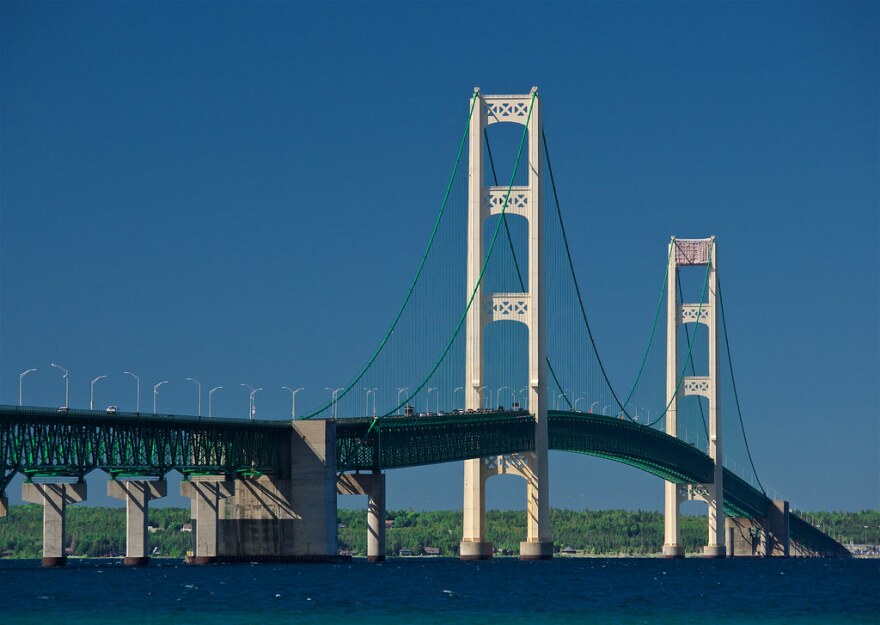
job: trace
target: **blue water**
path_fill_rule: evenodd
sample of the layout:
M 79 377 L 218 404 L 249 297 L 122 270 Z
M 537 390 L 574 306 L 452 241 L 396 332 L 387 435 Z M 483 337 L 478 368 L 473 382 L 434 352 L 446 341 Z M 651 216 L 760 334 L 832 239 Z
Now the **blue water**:
M 409 558 L 373 565 L 360 561 L 339 565 L 223 565 L 203 567 L 186 566 L 177 561 L 154 560 L 148 568 L 126 568 L 114 560 L 72 560 L 65 569 L 41 569 L 38 561 L 0 561 L 0 624 L 99 623 L 181 624 L 357 623 L 462 625 L 468 623 L 542 623 L 663 624 L 696 623 L 803 624 L 880 623 L 880 560 L 769 559 L 765 560 L 557 559 L 547 562 L 520 562 L 511 558 L 478 563 L 444 559 Z

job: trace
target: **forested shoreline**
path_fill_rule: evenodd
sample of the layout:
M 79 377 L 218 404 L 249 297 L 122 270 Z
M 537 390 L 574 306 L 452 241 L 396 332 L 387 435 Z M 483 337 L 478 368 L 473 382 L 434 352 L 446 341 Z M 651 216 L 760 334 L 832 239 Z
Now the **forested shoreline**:
M 617 510 L 581 511 L 554 509 L 551 513 L 551 526 L 557 552 L 567 546 L 585 555 L 652 555 L 661 552 L 663 540 L 663 514 L 658 512 Z M 403 548 L 420 555 L 429 547 L 437 549 L 442 556 L 456 556 L 462 530 L 461 511 L 434 511 L 388 510 L 387 554 L 396 556 Z M 71 507 L 67 509 L 67 544 L 71 556 L 96 557 L 118 557 L 125 553 L 125 508 Z M 0 518 L 0 556 L 8 558 L 35 558 L 41 556 L 42 527 L 42 510 L 36 504 L 10 507 L 8 518 Z M 185 530 L 190 521 L 190 510 L 181 508 L 152 508 L 149 513 L 149 551 L 160 557 L 182 558 L 191 547 L 193 533 Z M 809 512 L 802 515 L 845 542 L 863 543 L 867 525 L 867 542 L 877 543 L 880 530 L 880 511 L 858 512 Z M 499 551 L 518 552 L 519 544 L 526 536 L 524 511 L 487 511 L 487 538 Z M 366 554 L 366 511 L 339 509 L 338 514 L 338 550 L 358 556 Z M 688 553 L 700 552 L 706 540 L 706 520 L 700 516 L 682 516 L 681 539 Z

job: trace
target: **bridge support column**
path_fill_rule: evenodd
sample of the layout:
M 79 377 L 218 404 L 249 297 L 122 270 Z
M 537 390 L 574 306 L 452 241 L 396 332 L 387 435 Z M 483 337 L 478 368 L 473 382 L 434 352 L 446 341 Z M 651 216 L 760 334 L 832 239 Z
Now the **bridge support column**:
M 789 502 L 784 500 L 773 500 L 771 505 L 768 510 L 768 517 L 767 521 L 768 529 L 768 554 L 772 557 L 789 557 L 791 554 L 791 548 L 789 522 L 790 509 L 789 508 Z
M 126 500 L 126 555 L 123 562 L 127 566 L 134 566 L 145 565 L 149 563 L 149 557 L 147 553 L 147 523 L 149 500 L 167 496 L 167 482 L 163 480 L 119 480 L 113 479 L 108 482 L 107 494 L 111 497 Z
M 665 537 L 662 549 L 662 554 L 664 558 L 681 558 L 685 556 L 684 547 L 679 543 L 680 529 L 680 504 L 682 500 L 679 485 L 667 481 L 665 484 L 665 508 L 664 525 Z
M 337 540 L 336 435 L 335 422 L 324 420 L 294 420 L 291 444 L 291 481 L 292 507 L 294 518 L 294 556 L 325 561 L 337 558 Z
M 195 546 L 192 555 L 187 557 L 187 563 L 194 564 L 209 564 L 217 562 L 218 528 L 219 524 L 220 500 L 233 496 L 235 488 L 234 481 L 228 481 L 223 477 L 207 476 L 209 477 L 192 477 L 188 480 L 181 482 L 180 494 L 191 499 L 192 514 L 195 521 Z
M 0 518 L 7 516 L 8 512 L 8 498 L 4 495 L 0 495 Z
M 767 557 L 768 553 L 767 529 L 765 520 L 761 519 L 739 518 L 727 517 L 725 521 L 727 534 L 726 546 L 728 557 Z
M 464 498 L 463 521 L 463 535 L 459 550 L 460 559 L 465 561 L 474 560 L 487 560 L 493 558 L 493 543 L 485 541 L 485 485 L 490 473 L 483 459 L 464 461 Z
M 37 483 L 27 482 L 22 485 L 22 497 L 25 502 L 38 504 L 43 506 L 43 551 L 42 566 L 47 567 L 62 566 L 66 564 L 65 544 L 66 514 L 66 506 L 84 501 L 87 495 L 87 485 L 83 483 Z
M 376 563 L 384 561 L 386 557 L 386 540 L 385 475 L 378 471 L 371 474 L 344 474 L 337 483 L 337 493 L 345 495 L 367 495 L 368 499 L 367 561 Z

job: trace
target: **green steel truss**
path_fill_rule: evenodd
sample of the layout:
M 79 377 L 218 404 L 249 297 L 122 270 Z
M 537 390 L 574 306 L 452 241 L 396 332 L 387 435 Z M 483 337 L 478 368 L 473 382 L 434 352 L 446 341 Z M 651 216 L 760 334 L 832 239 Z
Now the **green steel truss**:
M 430 416 L 392 417 L 381 418 L 370 428 L 374 420 L 369 418 L 339 419 L 336 430 L 338 471 L 386 469 L 440 463 L 510 453 L 530 451 L 534 449 L 534 417 L 523 411 Z
M 28 477 L 53 476 L 69 476 L 81 479 L 93 469 L 102 469 L 112 476 L 148 475 L 161 476 L 174 469 L 186 475 L 202 473 L 236 475 L 282 472 L 282 458 L 289 446 L 290 424 L 231 420 L 130 413 L 109 414 L 93 411 L 60 411 L 56 409 L 0 406 L 0 495 L 16 472 Z
M 184 474 L 222 474 L 227 476 L 263 474 L 286 475 L 285 464 L 289 464 L 291 422 L 270 422 L 130 413 L 117 413 L 0 406 L 0 496 L 16 472 L 30 477 L 69 476 L 81 479 L 89 472 L 98 468 L 113 476 L 161 476 L 174 469 Z M 387 469 L 432 464 L 534 450 L 534 418 L 524 411 L 428 416 L 341 419 L 336 424 L 337 466 L 338 471 Z M 548 415 L 549 449 L 594 455 L 628 464 L 678 484 L 706 484 L 712 480 L 713 462 L 706 454 L 689 444 L 654 429 L 611 417 L 576 412 L 550 411 Z M 724 473 L 724 510 L 729 515 L 739 517 L 766 517 L 771 501 L 761 492 L 725 468 Z M 789 528 L 793 539 L 819 553 L 841 555 L 843 548 L 837 542 L 793 514 Z

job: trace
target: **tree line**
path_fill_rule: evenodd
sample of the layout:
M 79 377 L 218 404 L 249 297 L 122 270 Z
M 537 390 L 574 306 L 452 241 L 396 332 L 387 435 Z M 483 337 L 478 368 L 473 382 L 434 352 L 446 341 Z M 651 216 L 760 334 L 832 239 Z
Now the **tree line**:
M 663 542 L 663 514 L 659 512 L 618 510 L 584 511 L 552 509 L 551 526 L 556 551 L 570 547 L 581 553 L 596 555 L 647 555 L 660 553 Z M 409 549 L 415 554 L 423 553 L 426 547 L 438 548 L 443 556 L 457 556 L 462 532 L 462 516 L 460 511 L 435 511 L 389 510 L 387 514 L 386 549 L 388 555 L 397 555 L 401 549 Z M 67 511 L 67 546 L 73 556 L 96 557 L 119 557 L 125 554 L 125 508 L 69 507 Z M 8 518 L 0 518 L 0 557 L 35 558 L 42 556 L 42 508 L 33 504 L 10 507 Z M 191 547 L 193 533 L 180 530 L 191 521 L 189 508 L 150 508 L 149 515 L 148 551 L 162 557 L 182 558 Z M 861 544 L 867 536 L 868 545 L 880 543 L 880 510 L 856 512 L 797 512 L 842 542 Z M 525 516 L 524 511 L 486 511 L 486 538 L 500 551 L 518 553 L 520 542 L 526 539 Z M 366 510 L 339 509 L 338 514 L 338 541 L 340 551 L 366 556 L 367 524 Z M 706 521 L 704 516 L 681 516 L 680 537 L 687 553 L 699 553 L 706 542 Z

